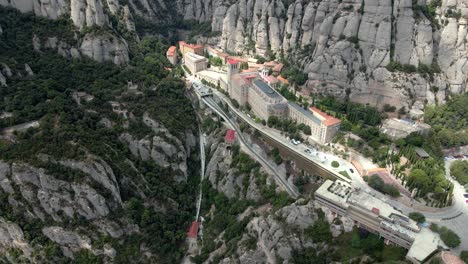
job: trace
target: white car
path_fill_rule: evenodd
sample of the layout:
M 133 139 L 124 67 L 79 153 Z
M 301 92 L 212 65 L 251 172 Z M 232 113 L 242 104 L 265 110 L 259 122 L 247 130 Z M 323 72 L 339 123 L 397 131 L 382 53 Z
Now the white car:
M 291 142 L 292 144 L 296 145 L 300 144 L 300 142 L 295 140 L 296 139 L 292 139 Z

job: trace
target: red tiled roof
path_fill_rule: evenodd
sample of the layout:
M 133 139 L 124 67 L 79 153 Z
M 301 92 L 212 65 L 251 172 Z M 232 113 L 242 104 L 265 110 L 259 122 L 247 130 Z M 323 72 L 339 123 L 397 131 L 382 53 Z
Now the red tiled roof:
M 277 62 L 273 61 L 268 61 L 270 62 L 265 62 L 263 65 L 267 67 L 273 68 L 274 67 L 277 65 Z
M 327 114 L 319 109 L 315 107 L 310 107 L 309 109 L 317 114 L 321 116 L 326 119 L 323 121 L 322 121 L 325 125 L 329 126 L 337 124 L 341 122 L 340 120 L 334 117 Z
M 236 56 L 228 56 L 228 59 L 231 59 L 236 60 L 240 62 L 248 62 L 248 59 Z
M 202 47 L 204 46 L 200 45 L 189 44 L 184 41 L 179 41 L 179 46 L 185 46 L 193 49 L 204 48 Z
M 256 72 L 259 70 L 256 68 L 247 68 L 249 69 L 245 69 L 240 72 L 244 73 Z
M 194 221 L 191 225 L 189 231 L 187 232 L 187 236 L 190 238 L 197 238 L 198 233 L 198 229 L 199 223 Z
M 277 77 L 278 80 L 285 84 L 289 85 L 289 81 L 280 75 Z
M 373 206 L 372 211 L 373 213 L 377 215 L 381 214 L 380 213 L 380 210 L 378 208 L 374 207 Z
M 441 253 L 441 257 L 444 264 L 463 264 L 464 262 L 457 256 L 450 252 L 444 251 Z
M 237 64 L 240 62 L 234 59 L 228 59 L 228 64 L 234 65 L 232 64 Z
M 229 129 L 228 131 L 227 129 L 227 132 L 225 136 L 225 141 L 228 142 L 233 142 L 235 139 L 236 132 L 233 130 Z
M 173 56 L 176 51 L 176 47 L 175 46 L 171 46 L 168 50 L 167 52 L 167 56 Z
M 285 66 L 281 63 L 277 64 L 276 66 L 274 66 L 272 70 L 274 71 L 272 72 L 281 72 L 283 67 Z
M 267 76 L 264 76 L 264 79 L 269 83 L 276 83 L 278 82 L 277 78 L 271 75 Z
M 249 82 L 252 80 L 250 79 L 255 79 L 257 76 L 257 74 L 250 74 L 248 75 L 241 75 L 242 79 L 247 80 L 245 81 Z

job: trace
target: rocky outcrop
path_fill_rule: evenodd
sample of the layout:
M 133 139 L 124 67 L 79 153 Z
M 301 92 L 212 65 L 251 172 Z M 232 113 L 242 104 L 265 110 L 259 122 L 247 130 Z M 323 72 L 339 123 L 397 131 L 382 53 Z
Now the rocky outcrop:
M 25 164 L 15 164 L 10 165 L 0 161 L 0 175 L 1 187 L 5 193 L 19 195 L 20 199 L 15 199 L 11 196 L 10 204 L 15 207 L 17 204 L 26 202 L 32 206 L 29 210 L 36 217 L 45 221 L 45 214 L 51 217 L 56 221 L 62 221 L 64 217 L 73 218 L 78 215 L 88 219 L 93 219 L 105 216 L 109 213 L 109 207 L 106 199 L 93 188 L 86 183 L 68 182 L 57 179 L 45 173 L 43 169 L 34 168 Z M 12 185 L 19 186 L 18 193 L 16 192 Z
M 81 29 L 85 27 L 100 26 L 105 26 L 108 22 L 108 16 L 104 13 L 103 4 L 100 0 L 74 0 L 70 2 L 70 17 L 73 22 L 75 26 Z M 113 2 L 109 7 L 111 11 L 117 8 Z
M 24 67 L 26 72 L 28 76 L 33 76 L 34 74 L 34 73 L 31 68 L 28 64 L 25 64 Z
M 111 61 L 118 65 L 126 64 L 129 60 L 128 50 L 128 46 L 124 40 L 116 37 L 112 35 L 102 35 L 86 34 L 79 48 L 82 54 L 91 58 L 99 62 Z
M 313 241 L 300 235 L 307 228 L 313 225 L 317 219 L 317 215 L 315 209 L 313 201 L 305 202 L 303 199 L 298 201 L 277 211 L 277 212 L 252 218 L 247 225 L 245 234 L 243 238 L 252 237 L 256 239 L 256 246 L 254 250 L 246 250 L 242 247 L 238 247 L 237 254 L 242 264 L 246 261 L 250 263 L 276 263 L 278 257 L 285 261 L 291 260 L 293 250 L 297 250 L 306 247 L 314 246 Z M 290 230 L 296 230 L 294 233 Z
M 7 86 L 6 79 L 4 75 L 0 72 L 0 86 Z
M 21 229 L 17 224 L 9 222 L 2 218 L 0 218 L 0 255 L 9 257 L 8 252 L 9 249 L 19 249 L 23 254 L 26 258 L 30 258 L 31 254 L 33 253 L 33 249 L 29 244 L 24 237 L 23 231 Z
M 442 0 L 441 6 L 437 8 L 435 17 L 426 17 L 419 6 L 425 7 L 430 1 L 390 0 L 298 1 L 289 1 L 288 7 L 281 0 L 240 0 L 230 3 L 214 0 L 194 1 L 180 0 L 177 6 L 179 11 L 187 19 L 212 22 L 211 26 L 213 31 L 222 31 L 222 38 L 216 39 L 219 46 L 229 51 L 265 55 L 273 51 L 277 56 L 282 52 L 292 57 L 308 73 L 309 79 L 303 92 L 306 96 L 311 92 L 330 94 L 343 99 L 348 93 L 351 100 L 380 106 L 388 102 L 398 107 L 406 106 L 408 110 L 415 101 L 444 102 L 448 94 L 466 91 L 468 80 L 468 49 L 467 44 L 468 4 L 462 0 Z M 432 75 L 413 73 L 391 73 L 385 67 L 393 60 L 399 64 L 420 65 L 439 65 L 441 72 Z M 430 86 L 439 86 L 438 92 L 433 95 Z M 460 12 L 460 16 L 449 15 Z
M 7 77 L 11 77 L 12 75 L 11 69 L 6 64 L 2 63 L 0 63 L 0 86 L 7 86 Z
M 120 205 L 122 202 L 120 192 L 116 178 L 113 171 L 109 165 L 103 160 L 97 157 L 90 156 L 87 161 L 66 160 L 58 161 L 62 165 L 74 169 L 79 170 L 85 173 L 90 176 L 93 180 L 101 185 L 111 193 L 114 201 L 118 202 Z
M 188 175 L 187 170 L 188 166 L 187 161 L 190 151 L 196 143 L 196 141 L 192 133 L 188 133 L 187 136 L 188 140 L 186 146 L 177 138 L 174 136 L 160 123 L 151 118 L 148 113 L 144 113 L 143 122 L 154 131 L 155 135 L 151 136 L 147 136 L 141 139 L 138 139 L 128 133 L 123 133 L 119 139 L 128 144 L 130 150 L 134 156 L 145 161 L 152 160 L 161 167 L 170 168 L 176 173 L 175 178 L 178 181 L 185 181 Z
M 231 168 L 232 156 L 231 152 L 224 143 L 220 143 L 212 138 L 209 138 L 210 153 L 212 153 L 209 161 L 206 167 L 205 173 L 206 177 L 217 191 L 224 193 L 229 198 L 248 199 L 254 201 L 259 201 L 261 198 L 260 188 L 257 183 L 256 175 L 252 172 L 247 174 L 242 174 L 235 168 Z
M 12 7 L 17 9 L 24 13 L 31 12 L 35 14 L 35 15 L 47 17 L 52 19 L 56 19 L 61 16 L 68 12 L 68 5 L 67 1 L 61 0 L 28 0 L 18 1 L 0 0 L 0 5 Z
M 81 235 L 77 234 L 76 232 L 64 230 L 62 227 L 56 226 L 51 226 L 42 229 L 43 234 L 56 243 L 60 245 L 63 251 L 65 256 L 72 258 L 73 256 L 73 252 L 77 252 L 83 249 L 91 249 L 91 241 L 88 237 Z
M 43 43 L 37 38 L 33 40 L 34 48 L 39 51 L 42 47 L 56 49 L 59 54 L 66 57 L 79 58 L 82 54 L 99 62 L 107 61 L 111 61 L 118 65 L 129 63 L 128 46 L 125 40 L 117 34 L 116 30 L 103 29 L 109 27 L 109 15 L 115 16 L 124 26 L 130 32 L 135 32 L 135 25 L 133 21 L 133 17 L 127 5 L 121 7 L 117 1 L 111 0 L 105 2 L 102 0 L 73 0 L 69 1 L 59 0 L 14 0 L 10 1 L 6 0 L 0 0 L 0 5 L 13 7 L 24 13 L 28 12 L 32 12 L 36 15 L 46 17 L 51 19 L 68 18 L 68 16 L 79 31 L 101 28 L 99 31 L 93 30 L 82 38 L 75 37 L 79 46 L 74 46 L 69 43 L 56 37 L 51 36 Z

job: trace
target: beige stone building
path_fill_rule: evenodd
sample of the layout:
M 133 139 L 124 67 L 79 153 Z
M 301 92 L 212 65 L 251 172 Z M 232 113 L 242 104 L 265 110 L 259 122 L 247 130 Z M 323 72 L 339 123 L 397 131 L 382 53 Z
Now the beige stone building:
M 339 180 L 334 181 L 328 180 L 315 192 L 315 199 L 321 205 L 331 210 L 334 214 L 351 218 L 357 227 L 367 230 L 378 235 L 384 239 L 387 244 L 394 244 L 409 249 L 407 259 L 414 263 L 420 263 L 426 260 L 439 248 L 440 242 L 439 236 L 431 231 L 427 228 L 422 228 L 413 220 L 383 201 L 366 192 L 354 188 L 349 184 Z
M 256 71 L 252 72 L 238 73 L 238 63 L 228 63 L 228 81 L 227 90 L 230 97 L 236 101 L 242 106 L 248 103 L 255 115 L 266 121 L 270 116 L 274 116 L 286 118 L 288 117 L 294 120 L 298 123 L 302 123 L 311 127 L 311 137 L 316 141 L 323 144 L 330 142 L 331 140 L 339 130 L 341 121 L 325 113 L 314 107 L 307 109 L 301 107 L 294 103 L 288 101 L 268 84 L 265 81 L 266 74 Z
M 248 101 L 248 96 L 249 88 L 252 86 L 253 80 L 257 78 L 257 74 L 253 73 L 247 73 L 245 74 L 237 74 L 230 76 L 227 77 L 231 79 L 229 79 L 228 82 L 228 93 L 230 97 L 239 103 L 239 105 L 245 105 Z
M 207 67 L 208 61 L 205 57 L 195 54 L 191 52 L 188 52 L 184 54 L 184 63 L 193 74 L 197 73 L 197 72 L 205 70 Z
M 204 47 L 201 45 L 199 45 L 189 44 L 183 41 L 179 41 L 179 48 L 182 55 L 183 56 L 187 53 L 189 52 L 202 56 L 204 55 Z
M 262 80 L 258 79 L 255 79 L 248 93 L 248 101 L 251 108 L 254 113 L 261 119 L 266 120 L 271 116 L 283 117 L 287 117 L 287 112 L 288 108 L 287 104 L 287 100 Z
M 303 123 L 311 128 L 311 137 L 316 141 L 322 144 L 325 144 L 331 141 L 331 140 L 336 134 L 339 130 L 341 122 L 339 119 L 330 116 L 325 113 L 314 107 L 310 107 L 309 109 L 305 109 L 302 107 L 292 102 L 288 102 L 288 116 L 292 119 L 299 123 Z

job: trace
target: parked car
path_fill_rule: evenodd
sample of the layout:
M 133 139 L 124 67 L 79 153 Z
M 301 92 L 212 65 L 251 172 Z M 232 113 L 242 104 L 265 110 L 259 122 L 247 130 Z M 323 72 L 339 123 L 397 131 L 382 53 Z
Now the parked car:
M 354 173 L 354 170 L 350 168 L 349 171 L 352 173 Z
M 464 197 L 467 198 L 468 198 L 468 194 L 464 194 Z

